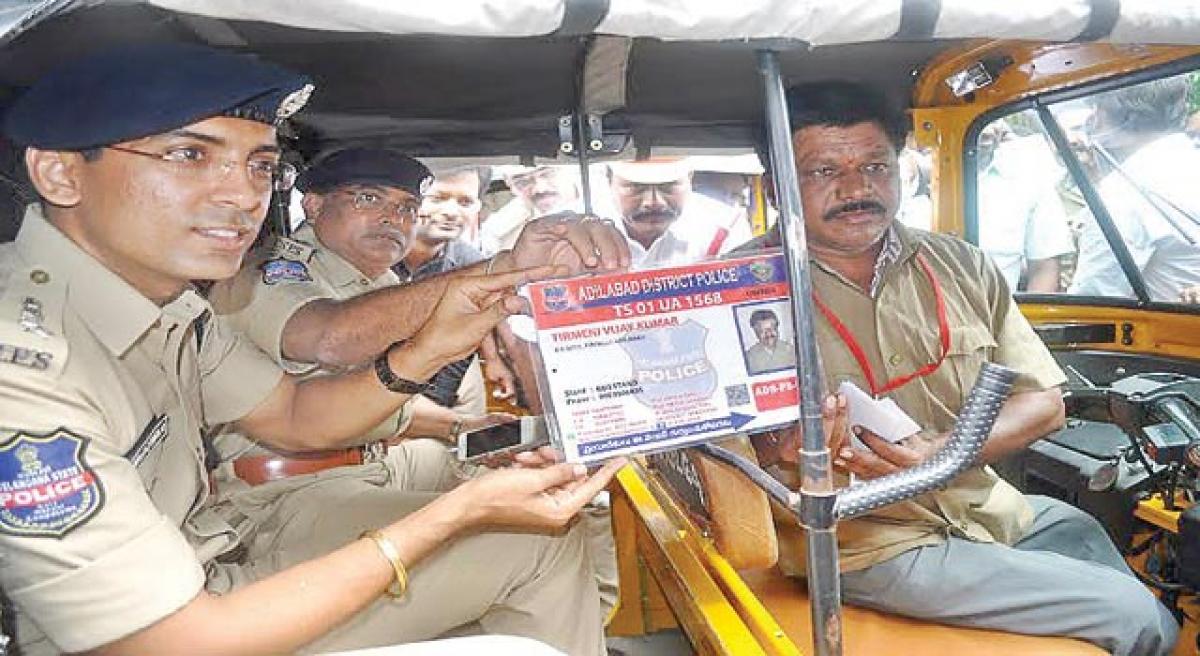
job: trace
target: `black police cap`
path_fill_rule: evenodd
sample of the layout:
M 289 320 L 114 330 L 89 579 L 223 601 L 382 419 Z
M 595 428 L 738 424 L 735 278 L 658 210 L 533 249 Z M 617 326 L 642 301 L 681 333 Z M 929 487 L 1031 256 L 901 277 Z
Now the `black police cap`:
M 297 179 L 297 188 L 304 192 L 324 192 L 341 185 L 354 184 L 370 184 L 398 188 L 419 197 L 425 193 L 432 181 L 432 175 L 427 167 L 415 159 L 393 150 L 377 148 L 350 148 L 334 152 L 320 159 Z
M 253 57 L 189 44 L 149 44 L 110 50 L 62 65 L 40 78 L 7 112 L 4 132 L 17 144 L 48 150 L 84 150 L 163 133 L 215 116 L 229 116 L 275 124 L 301 109 L 313 88 L 308 77 Z

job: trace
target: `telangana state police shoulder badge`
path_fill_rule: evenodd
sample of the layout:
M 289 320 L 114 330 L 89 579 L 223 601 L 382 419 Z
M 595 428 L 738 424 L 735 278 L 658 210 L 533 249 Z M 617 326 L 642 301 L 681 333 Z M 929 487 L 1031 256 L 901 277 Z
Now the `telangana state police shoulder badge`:
M 87 465 L 85 457 L 89 440 L 61 428 L 51 433 L 39 436 L 18 432 L 0 444 L 0 533 L 24 537 L 44 537 L 61 538 L 96 515 L 104 503 L 103 487 L 92 469 Z
M 282 282 L 293 282 L 300 283 L 313 281 L 307 267 L 304 263 L 287 259 L 273 259 L 263 263 L 262 267 L 264 284 L 273 285 Z

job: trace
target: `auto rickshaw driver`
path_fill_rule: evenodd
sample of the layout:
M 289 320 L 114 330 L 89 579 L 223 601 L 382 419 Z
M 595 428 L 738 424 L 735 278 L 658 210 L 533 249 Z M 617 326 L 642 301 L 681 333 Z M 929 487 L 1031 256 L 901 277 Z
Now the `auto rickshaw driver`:
M 831 82 L 796 86 L 787 94 L 817 308 L 821 315 L 816 324 L 827 390 L 849 380 L 876 396 L 888 395 L 924 429 L 896 445 L 863 430 L 854 431 L 863 446 L 854 446 L 843 429 L 829 439 L 837 471 L 869 479 L 919 464 L 941 446 L 982 363 L 991 360 L 1021 372 L 1015 393 L 1003 407 L 979 464 L 946 488 L 838 525 L 843 595 L 851 603 L 927 620 L 1031 634 L 1070 636 L 1088 640 L 1116 654 L 1166 654 L 1173 647 L 1178 629 L 1175 619 L 1134 576 L 1099 524 L 1084 512 L 1047 497 L 1024 497 L 983 464 L 1023 447 L 1063 424 L 1062 372 L 1018 310 L 998 268 L 976 248 L 952 237 L 907 229 L 893 221 L 900 194 L 896 158 L 907 131 L 907 118 L 876 93 L 858 84 Z M 844 406 L 829 402 L 825 413 L 829 427 L 844 426 Z

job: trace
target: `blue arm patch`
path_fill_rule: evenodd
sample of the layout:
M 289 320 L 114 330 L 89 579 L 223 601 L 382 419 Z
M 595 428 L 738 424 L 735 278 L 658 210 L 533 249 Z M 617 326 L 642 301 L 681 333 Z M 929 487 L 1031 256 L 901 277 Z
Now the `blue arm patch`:
M 60 539 L 95 516 L 103 506 L 105 498 L 103 486 L 93 470 L 86 462 L 88 439 L 61 428 L 48 434 L 36 435 L 20 432 L 0 435 L 0 488 L 0 533 L 22 537 L 48 537 Z
M 263 282 L 269 286 L 280 282 L 310 282 L 312 278 L 305 263 L 287 259 L 273 259 L 267 261 L 261 266 L 263 273 Z

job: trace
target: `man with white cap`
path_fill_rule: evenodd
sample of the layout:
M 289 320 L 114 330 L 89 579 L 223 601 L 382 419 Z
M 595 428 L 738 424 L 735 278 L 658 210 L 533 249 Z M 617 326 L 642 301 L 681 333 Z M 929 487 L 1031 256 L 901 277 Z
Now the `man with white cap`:
M 724 254 L 753 237 L 750 228 L 744 219 L 729 221 L 735 209 L 692 192 L 691 180 L 692 172 L 686 161 L 678 159 L 656 159 L 634 162 L 614 162 L 609 164 L 609 179 L 615 205 L 620 216 L 617 226 L 627 237 L 634 269 L 642 269 L 690 263 Z

